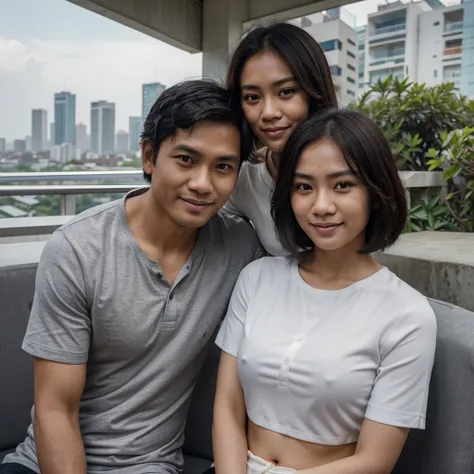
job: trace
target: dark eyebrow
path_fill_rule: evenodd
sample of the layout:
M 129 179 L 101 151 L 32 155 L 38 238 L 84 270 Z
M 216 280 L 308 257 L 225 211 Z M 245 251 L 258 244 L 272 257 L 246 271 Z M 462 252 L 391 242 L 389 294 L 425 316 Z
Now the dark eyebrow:
M 239 165 L 240 159 L 238 156 L 234 155 L 226 155 L 224 156 L 217 157 L 219 161 L 228 162 L 233 162 Z
M 281 85 L 287 82 L 296 81 L 296 79 L 292 76 L 288 76 L 290 77 L 283 78 L 279 80 L 272 83 L 272 87 L 280 86 Z M 255 85 L 249 84 L 244 84 L 241 86 L 241 90 L 254 90 L 259 89 L 259 87 Z
M 354 176 L 354 173 L 349 169 L 345 169 L 347 170 L 343 170 L 332 173 L 327 176 L 330 178 L 336 178 L 344 176 Z M 296 172 L 295 173 L 295 178 L 303 179 L 308 180 L 314 180 L 313 176 L 307 174 Z
M 183 144 L 178 144 L 174 146 L 172 150 L 174 152 L 179 151 L 187 153 L 198 156 L 199 156 L 203 155 L 197 150 L 187 145 Z

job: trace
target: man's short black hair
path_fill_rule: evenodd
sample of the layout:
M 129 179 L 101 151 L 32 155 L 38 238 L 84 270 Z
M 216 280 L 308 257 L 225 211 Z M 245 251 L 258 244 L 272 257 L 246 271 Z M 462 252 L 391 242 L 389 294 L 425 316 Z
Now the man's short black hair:
M 404 189 L 397 170 L 395 160 L 388 142 L 380 128 L 370 119 L 360 112 L 351 110 L 331 110 L 320 114 L 315 114 L 302 123 L 289 138 L 281 156 L 277 178 L 272 199 L 271 210 L 279 238 L 284 248 L 294 256 L 300 255 L 301 250 L 311 251 L 315 248 L 314 244 L 301 228 L 295 218 L 291 204 L 291 199 L 294 182 L 294 175 L 300 157 L 306 148 L 324 139 L 330 140 L 341 151 L 350 169 L 367 188 L 369 196 L 370 213 L 365 235 L 365 246 L 358 252 L 367 254 L 382 250 L 391 245 L 397 240 L 404 228 L 407 216 L 407 204 Z
M 184 81 L 165 90 L 158 98 L 152 107 L 145 121 L 140 140 L 147 140 L 151 143 L 153 154 L 153 164 L 155 164 L 161 143 L 167 138 L 174 135 L 178 129 L 191 130 L 196 123 L 206 121 L 235 125 L 241 132 L 241 162 L 249 156 L 252 147 L 251 138 L 242 132 L 242 116 L 239 105 L 234 103 L 229 92 L 212 80 L 204 79 Z M 151 182 L 151 175 L 144 171 L 144 177 L 146 181 Z

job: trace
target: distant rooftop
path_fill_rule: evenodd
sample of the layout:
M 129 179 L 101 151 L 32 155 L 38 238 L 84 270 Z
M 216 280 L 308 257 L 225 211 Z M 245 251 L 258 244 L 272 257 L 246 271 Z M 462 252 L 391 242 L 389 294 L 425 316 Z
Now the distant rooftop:
M 0 215 L 4 215 L 8 217 L 27 217 L 28 213 L 16 207 L 9 205 L 3 205 L 5 206 L 0 206 Z

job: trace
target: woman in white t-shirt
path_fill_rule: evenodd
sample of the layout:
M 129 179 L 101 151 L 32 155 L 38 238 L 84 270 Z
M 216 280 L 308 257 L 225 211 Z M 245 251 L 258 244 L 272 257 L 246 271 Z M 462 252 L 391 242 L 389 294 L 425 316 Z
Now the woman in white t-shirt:
M 310 114 L 337 107 L 337 101 L 329 65 L 322 49 L 310 34 L 295 25 L 280 23 L 265 27 L 259 27 L 248 33 L 238 46 L 232 56 L 229 65 L 226 83 L 235 100 L 240 103 L 251 135 L 257 143 L 264 146 L 250 157 L 250 161 L 243 164 L 235 191 L 222 211 L 246 217 L 251 221 L 264 247 L 270 255 L 284 255 L 285 253 L 276 237 L 270 213 L 270 198 L 278 168 L 279 154 L 291 134 Z
M 424 429 L 429 385 L 436 343 L 436 319 L 427 299 L 373 259 L 371 254 L 392 245 L 404 228 L 407 212 L 404 190 L 388 143 L 380 129 L 359 111 L 330 111 L 310 117 L 290 137 L 283 153 L 271 206 L 277 232 L 288 256 L 263 258 L 252 263 L 243 270 L 236 284 L 226 316 L 216 341 L 223 351 L 219 371 L 214 414 L 213 442 L 217 474 L 283 474 L 297 470 L 309 474 L 388 474 L 392 471 L 411 428 Z

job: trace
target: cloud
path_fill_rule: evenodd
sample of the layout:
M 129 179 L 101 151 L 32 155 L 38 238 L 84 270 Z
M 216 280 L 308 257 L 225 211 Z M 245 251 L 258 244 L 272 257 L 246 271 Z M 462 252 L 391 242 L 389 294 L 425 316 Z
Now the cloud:
M 24 68 L 29 59 L 26 47 L 20 42 L 15 40 L 9 40 L 0 37 L 0 71 L 13 71 L 20 70 Z
M 90 117 L 90 102 L 98 100 L 107 100 L 116 103 L 116 128 L 128 130 L 128 116 L 141 114 L 141 84 L 156 81 L 161 82 L 169 86 L 184 79 L 201 76 L 202 71 L 202 54 L 192 55 L 153 39 L 146 39 L 138 41 L 54 41 L 34 40 L 26 44 L 0 37 L 0 136 L 5 136 L 10 140 L 30 133 L 31 108 L 44 108 L 48 110 L 48 121 L 53 121 L 53 96 L 55 91 L 68 90 L 76 94 L 77 110 L 77 122 L 85 122 L 89 127 Z

